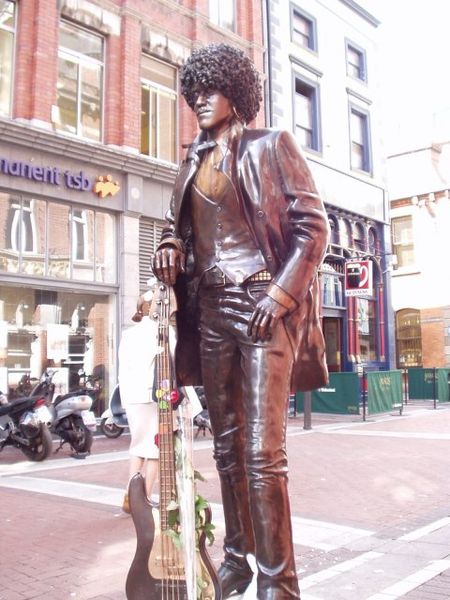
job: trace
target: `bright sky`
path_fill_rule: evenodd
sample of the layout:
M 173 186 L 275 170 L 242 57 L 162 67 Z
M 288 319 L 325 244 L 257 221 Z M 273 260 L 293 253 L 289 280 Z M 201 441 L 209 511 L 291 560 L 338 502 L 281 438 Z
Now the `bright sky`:
M 389 154 L 402 150 L 412 149 L 429 145 L 431 141 L 439 142 L 450 141 L 450 0 L 365 0 L 364 5 L 383 23 L 380 27 L 382 79 L 385 83 L 382 88 L 383 100 L 385 110 L 386 134 L 385 138 L 386 148 Z

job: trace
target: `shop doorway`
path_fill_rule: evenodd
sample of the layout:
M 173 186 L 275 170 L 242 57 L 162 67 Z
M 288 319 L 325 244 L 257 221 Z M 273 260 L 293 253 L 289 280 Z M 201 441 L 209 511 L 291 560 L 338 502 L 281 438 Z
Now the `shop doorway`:
M 341 360 L 342 354 L 341 344 L 342 336 L 342 319 L 334 317 L 323 317 L 323 331 L 325 339 L 326 351 L 326 360 L 329 372 L 340 372 L 342 369 L 342 364 Z

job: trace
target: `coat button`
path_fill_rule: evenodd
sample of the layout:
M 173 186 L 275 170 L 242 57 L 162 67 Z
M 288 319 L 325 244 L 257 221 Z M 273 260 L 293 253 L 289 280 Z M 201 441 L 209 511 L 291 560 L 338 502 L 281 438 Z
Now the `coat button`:
M 264 211 L 260 210 L 258 211 L 257 212 L 257 217 L 261 218 L 264 217 L 265 214 Z
M 270 255 L 269 255 L 266 257 L 268 262 L 271 262 L 273 259 L 274 258 Z

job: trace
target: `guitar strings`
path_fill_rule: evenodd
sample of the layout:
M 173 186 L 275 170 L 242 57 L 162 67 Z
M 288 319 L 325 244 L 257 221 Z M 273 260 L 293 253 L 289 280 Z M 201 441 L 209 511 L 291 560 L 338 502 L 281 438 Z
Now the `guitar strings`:
M 173 429 L 173 414 L 171 401 L 172 383 L 169 344 L 169 325 L 170 303 L 168 298 L 165 300 L 160 298 L 161 305 L 158 341 L 164 352 L 157 354 L 157 363 L 158 389 L 160 390 L 164 387 L 164 394 L 158 400 L 159 434 L 160 474 L 160 524 L 161 562 L 164 573 L 168 576 L 163 578 L 162 585 L 162 600 L 168 599 L 173 600 L 182 598 L 182 590 L 183 570 L 180 565 L 179 552 L 170 538 L 163 533 L 169 528 L 167 507 L 170 501 L 176 499 L 176 478 L 175 471 Z M 175 583 L 172 579 L 171 575 L 175 575 Z M 170 289 L 165 288 L 170 296 Z M 164 403 L 160 402 L 164 399 Z

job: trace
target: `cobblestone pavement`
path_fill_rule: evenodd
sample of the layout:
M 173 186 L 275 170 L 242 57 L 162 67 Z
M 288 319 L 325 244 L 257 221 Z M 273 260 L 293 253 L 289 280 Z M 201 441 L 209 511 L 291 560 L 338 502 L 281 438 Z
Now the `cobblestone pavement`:
M 363 423 L 359 417 L 313 415 L 313 430 L 304 431 L 302 415 L 289 419 L 288 448 L 290 467 L 290 491 L 296 558 L 303 600 L 431 600 L 450 599 L 450 406 L 442 403 L 435 411 L 431 404 L 408 404 L 401 418 L 398 414 L 373 416 Z M 131 519 L 120 510 L 127 474 L 128 435 L 114 440 L 97 437 L 94 442 L 92 455 L 84 460 L 75 460 L 65 448 L 42 463 L 25 462 L 19 450 L 8 448 L 0 454 L 1 600 L 125 600 L 124 583 L 135 549 L 135 533 Z M 195 440 L 195 466 L 207 479 L 198 489 L 212 504 L 217 539 L 209 552 L 217 566 L 220 562 L 223 525 L 219 487 L 212 458 L 211 438 L 207 436 Z M 251 587 L 245 595 L 245 600 L 254 600 L 255 594 Z

